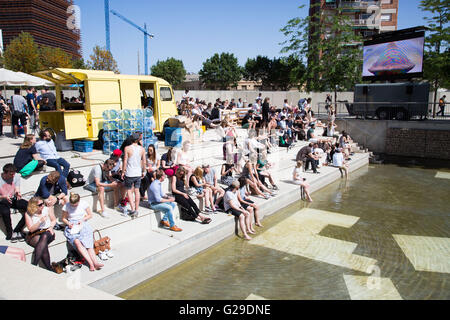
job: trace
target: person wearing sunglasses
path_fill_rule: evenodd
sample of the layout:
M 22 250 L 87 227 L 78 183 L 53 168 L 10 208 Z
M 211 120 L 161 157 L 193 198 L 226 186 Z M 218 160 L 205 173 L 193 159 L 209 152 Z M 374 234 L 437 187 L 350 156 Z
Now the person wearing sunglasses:
M 29 200 L 25 217 L 25 222 L 29 232 L 26 238 L 27 244 L 35 248 L 32 261 L 32 265 L 37 266 L 41 261 L 45 268 L 50 271 L 54 271 L 51 264 L 50 255 L 48 246 L 55 240 L 55 233 L 53 229 L 56 223 L 56 219 L 53 207 L 46 207 L 44 201 L 41 197 L 34 197 Z

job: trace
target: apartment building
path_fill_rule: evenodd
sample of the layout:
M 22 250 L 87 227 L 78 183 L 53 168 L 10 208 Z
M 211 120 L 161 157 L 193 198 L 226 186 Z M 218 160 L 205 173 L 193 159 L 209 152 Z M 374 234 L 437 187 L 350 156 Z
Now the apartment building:
M 355 32 L 363 37 L 367 37 L 384 32 L 397 30 L 398 12 L 398 0 L 310 0 L 310 16 L 312 16 L 320 11 L 325 16 L 335 14 L 337 8 L 341 9 L 343 14 L 347 15 L 352 22 L 352 26 Z

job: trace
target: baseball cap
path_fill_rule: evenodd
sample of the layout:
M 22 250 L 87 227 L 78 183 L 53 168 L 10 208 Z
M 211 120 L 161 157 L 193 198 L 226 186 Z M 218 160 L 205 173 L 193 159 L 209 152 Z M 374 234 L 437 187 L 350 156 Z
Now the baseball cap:
M 122 151 L 120 149 L 116 149 L 113 151 L 113 155 L 116 156 L 120 157 L 122 155 Z

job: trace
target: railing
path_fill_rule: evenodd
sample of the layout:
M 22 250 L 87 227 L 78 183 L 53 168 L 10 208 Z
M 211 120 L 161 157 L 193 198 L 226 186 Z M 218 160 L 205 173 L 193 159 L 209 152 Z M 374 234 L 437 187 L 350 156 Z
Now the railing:
M 346 9 L 346 8 L 355 9 L 365 9 L 373 5 L 379 6 L 381 5 L 381 1 L 341 1 L 340 3 L 340 7 Z
M 450 120 L 450 103 L 446 103 L 444 108 L 439 107 L 439 103 L 402 102 L 360 102 L 356 103 L 345 101 L 339 101 L 333 104 L 336 118 L 347 118 L 351 117 L 363 119 L 402 120 L 423 120 L 427 119 L 432 120 Z M 313 110 L 318 117 L 327 117 L 329 114 L 329 109 L 327 108 L 325 103 L 318 103 L 317 108 Z M 433 110 L 435 110 L 435 113 L 433 117 Z

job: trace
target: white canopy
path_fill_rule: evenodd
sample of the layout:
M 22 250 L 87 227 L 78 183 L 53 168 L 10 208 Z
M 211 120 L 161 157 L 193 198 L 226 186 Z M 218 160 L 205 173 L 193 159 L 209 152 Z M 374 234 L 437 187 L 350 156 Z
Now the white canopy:
M 0 86 L 54 86 L 54 83 L 45 80 L 22 72 L 15 72 L 6 69 L 0 68 Z

